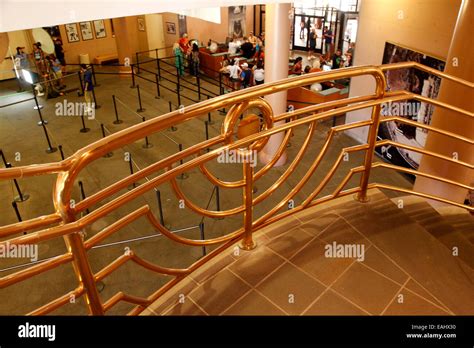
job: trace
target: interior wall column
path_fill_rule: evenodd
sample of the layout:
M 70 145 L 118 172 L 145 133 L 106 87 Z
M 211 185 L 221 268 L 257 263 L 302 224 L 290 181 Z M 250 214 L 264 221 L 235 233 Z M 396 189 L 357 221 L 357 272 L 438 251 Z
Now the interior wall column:
M 474 22 L 474 0 L 463 0 L 451 42 L 445 69 L 445 73 L 473 82 L 474 80 L 474 66 L 472 60 L 474 56 L 474 46 L 472 42 L 472 26 Z M 474 150 L 472 145 L 431 132 L 429 132 L 425 149 L 465 162 L 474 164 Z M 474 170 L 424 155 L 420 165 L 420 171 L 440 176 L 468 185 L 474 185 Z M 436 106 L 432 119 L 431 125 L 472 139 L 474 138 L 474 119 Z M 472 112 L 474 111 L 474 96 L 472 90 L 444 79 L 441 84 L 438 100 Z M 467 194 L 467 190 L 462 188 L 428 179 L 418 176 L 415 185 L 415 190 L 439 196 L 463 204 Z M 440 205 L 436 201 L 431 204 Z
M 118 18 L 114 18 L 113 21 L 116 45 L 119 64 L 125 64 L 127 57 L 129 62 L 131 65 L 134 61 L 135 54 L 134 47 L 131 42 L 130 34 L 131 30 L 135 31 L 135 28 L 129 28 L 128 22 L 126 17 L 122 17 Z M 131 73 L 131 66 L 120 66 L 120 72 L 127 73 Z
M 289 46 L 290 38 L 290 16 L 291 4 L 287 3 L 279 4 L 267 4 L 265 11 L 265 83 L 283 79 L 288 77 Z M 264 148 L 259 154 L 259 158 L 262 163 L 268 163 L 277 151 L 284 138 L 284 132 L 282 132 L 271 136 L 268 142 Z M 266 96 L 264 97 L 270 104 L 275 115 L 286 112 L 287 104 L 287 92 L 285 91 Z M 286 151 L 277 162 L 276 166 L 284 165 L 286 161 Z

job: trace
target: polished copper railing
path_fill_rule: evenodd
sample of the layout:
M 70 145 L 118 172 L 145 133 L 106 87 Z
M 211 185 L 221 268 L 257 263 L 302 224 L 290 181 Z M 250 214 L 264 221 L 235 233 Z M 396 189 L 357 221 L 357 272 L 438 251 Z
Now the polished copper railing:
M 367 189 L 378 188 L 399 191 L 447 203 L 473 211 L 474 208 L 436 196 L 380 183 L 368 183 L 372 168 L 383 168 L 421 176 L 471 190 L 471 186 L 431 174 L 390 164 L 373 161 L 375 148 L 387 145 L 396 146 L 472 169 L 474 165 L 423 149 L 387 140 L 376 141 L 379 123 L 394 121 L 405 123 L 453 138 L 472 146 L 474 140 L 397 116 L 380 119 L 381 104 L 414 99 L 456 112 L 461 117 L 474 117 L 472 112 L 405 91 L 387 92 L 384 71 L 411 68 L 422 70 L 472 89 L 474 84 L 416 63 L 409 62 L 380 66 L 354 67 L 327 72 L 309 74 L 235 92 L 192 105 L 120 131 L 87 146 L 61 162 L 0 169 L 0 179 L 10 179 L 57 173 L 56 185 L 53 190 L 54 213 L 14 224 L 0 227 L 0 245 L 13 244 L 33 244 L 63 236 L 68 249 L 66 253 L 0 278 L 0 288 L 5 288 L 72 261 L 79 285 L 75 289 L 29 313 L 33 315 L 44 315 L 68 303 L 71 296 L 84 296 L 89 313 L 102 316 L 121 300 L 136 305 L 129 314 L 136 315 L 189 274 L 239 240 L 242 248 L 250 251 L 255 245 L 252 235 L 257 230 L 304 209 L 345 195 L 356 194 L 361 203 L 367 201 Z M 177 124 L 226 107 L 230 107 L 223 122 L 221 133 L 215 137 L 190 147 L 152 164 L 95 193 L 74 205 L 71 204 L 72 188 L 79 174 L 89 164 L 114 150 Z M 170 183 L 179 199 L 183 200 L 188 208 L 202 216 L 217 218 L 243 214 L 242 227 L 232 233 L 211 239 L 195 240 L 182 237 L 171 232 L 157 220 L 147 204 L 114 222 L 87 240 L 81 233 L 86 227 L 163 183 Z M 180 269 L 162 267 L 142 259 L 131 250 L 94 274 L 88 260 L 87 252 L 100 242 L 141 217 L 145 217 L 151 225 L 163 235 L 178 243 L 191 246 L 221 245 L 188 267 Z M 297 87 L 335 79 L 356 77 L 369 75 L 375 79 L 375 90 L 373 94 L 328 102 L 276 115 L 263 96 Z M 301 179 L 285 197 L 274 204 L 270 210 L 258 218 L 253 217 L 254 208 L 273 194 L 287 179 L 301 161 L 308 148 L 318 122 L 352 111 L 366 108 L 372 108 L 371 119 L 331 127 L 321 150 Z M 156 273 L 174 276 L 172 280 L 146 297 L 138 297 L 119 292 L 103 303 L 99 297 L 97 283 L 130 261 Z M 212 184 L 225 188 L 242 190 L 242 203 L 234 208 L 222 211 L 204 209 L 189 199 L 176 182 L 176 177 L 197 167 Z M 262 150 L 270 136 L 285 131 L 284 139 L 272 160 L 256 172 L 249 162 L 242 163 L 243 179 L 230 182 L 219 179 L 205 166 L 223 151 L 232 150 L 240 151 L 242 156 L 248 156 L 250 151 Z M 297 206 L 290 210 L 280 212 L 285 205 L 300 192 L 319 166 L 336 134 L 359 127 L 369 127 L 367 143 L 343 148 L 335 162 L 315 189 Z M 308 130 L 301 147 L 284 172 L 270 187 L 258 195 L 253 192 L 254 184 L 272 168 L 284 152 L 294 129 L 306 125 Z M 363 165 L 351 169 L 332 194 L 317 198 L 339 167 L 346 153 L 365 152 Z M 234 141 L 234 129 L 242 113 L 252 108 L 258 108 L 264 117 L 260 132 Z M 123 194 L 113 196 L 144 177 L 146 182 Z M 358 187 L 344 188 L 355 174 L 361 175 Z M 99 206 L 84 217 L 80 214 L 93 206 Z M 165 171 L 149 180 L 148 175 Z

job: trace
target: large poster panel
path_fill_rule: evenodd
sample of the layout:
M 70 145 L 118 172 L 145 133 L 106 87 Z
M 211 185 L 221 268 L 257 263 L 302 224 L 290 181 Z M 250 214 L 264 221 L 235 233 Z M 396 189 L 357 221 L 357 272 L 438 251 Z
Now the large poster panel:
M 233 37 L 240 38 L 246 35 L 246 6 L 231 6 L 227 9 L 229 10 L 228 16 L 229 30 L 229 37 Z
M 436 99 L 439 91 L 441 79 L 431 74 L 410 68 L 386 71 L 387 87 L 388 91 L 405 90 L 430 98 Z M 431 119 L 434 109 L 433 105 L 413 100 L 397 102 L 382 105 L 382 117 L 399 116 L 428 125 L 431 123 Z M 379 139 L 388 139 L 416 147 L 425 147 L 427 132 L 423 129 L 397 122 L 387 122 L 382 124 L 379 129 Z M 386 41 L 382 64 L 410 61 L 414 61 L 438 70 L 443 71 L 446 63 L 439 59 Z M 420 166 L 421 154 L 399 148 L 389 147 L 385 147 L 376 149 L 381 155 L 394 164 L 415 169 Z

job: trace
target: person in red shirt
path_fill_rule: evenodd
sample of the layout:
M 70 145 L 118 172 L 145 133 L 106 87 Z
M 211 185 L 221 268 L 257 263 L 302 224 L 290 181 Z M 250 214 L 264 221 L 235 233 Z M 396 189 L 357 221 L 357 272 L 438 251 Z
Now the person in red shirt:
M 297 57 L 293 66 L 291 70 L 291 74 L 300 75 L 301 75 L 303 71 L 302 64 L 302 57 Z
M 187 55 L 190 47 L 189 42 L 188 36 L 185 32 L 181 38 L 180 38 L 178 43 L 179 43 L 181 49 L 184 55 Z

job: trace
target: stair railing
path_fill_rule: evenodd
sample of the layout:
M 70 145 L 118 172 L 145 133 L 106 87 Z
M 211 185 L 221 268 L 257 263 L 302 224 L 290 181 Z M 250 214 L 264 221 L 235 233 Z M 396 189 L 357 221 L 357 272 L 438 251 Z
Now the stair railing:
M 416 99 L 455 111 L 464 117 L 474 117 L 473 113 L 444 103 L 404 91 L 386 92 L 385 70 L 415 67 L 473 89 L 473 84 L 415 63 L 399 63 L 380 67 L 370 66 L 345 68 L 334 71 L 304 75 L 250 88 L 207 100 L 144 122 L 105 137 L 81 149 L 61 162 L 0 169 L 0 179 L 11 179 L 50 174 L 58 174 L 53 193 L 55 213 L 0 227 L 0 245 L 33 244 L 60 237 L 65 239 L 68 251 L 64 254 L 0 278 L 0 288 L 5 288 L 72 261 L 78 284 L 75 289 L 29 313 L 36 315 L 47 314 L 68 303 L 71 296 L 84 296 L 89 314 L 103 315 L 119 302 L 124 301 L 137 305 L 128 313 L 135 316 L 192 272 L 235 243 L 240 240 L 242 249 L 250 250 L 256 246 L 252 234 L 259 229 L 309 207 L 326 202 L 338 197 L 355 194 L 361 202 L 367 201 L 367 189 L 378 188 L 406 192 L 406 189 L 375 183 L 369 184 L 371 169 L 381 167 L 423 176 L 469 189 L 473 187 L 434 175 L 383 163 L 374 163 L 373 159 L 375 147 L 391 144 L 449 161 L 454 160 L 427 150 L 415 148 L 387 140 L 377 141 L 377 131 L 380 123 L 395 120 L 433 131 L 472 145 L 474 140 L 397 116 L 380 119 L 381 104 L 389 102 Z M 72 189 L 81 171 L 94 161 L 114 150 L 172 126 L 223 108 L 228 108 L 220 134 L 156 162 L 96 192 L 74 205 L 71 204 Z M 88 239 L 81 233 L 88 226 L 163 183 L 170 183 L 178 198 L 183 200 L 187 208 L 201 215 L 217 218 L 243 214 L 242 227 L 227 235 L 203 240 L 195 240 L 173 234 L 155 218 L 147 204 L 119 219 Z M 94 274 L 86 254 L 92 247 L 141 217 L 145 217 L 152 226 L 163 235 L 180 244 L 200 247 L 219 244 L 221 245 L 185 269 L 176 269 L 158 266 L 141 258 L 131 250 Z M 365 75 L 372 76 L 376 84 L 374 94 L 348 98 L 306 107 L 274 116 L 270 105 L 261 97 L 293 88 L 334 79 L 349 78 Z M 331 127 L 323 147 L 298 183 L 268 211 L 258 218 L 253 214 L 256 206 L 272 195 L 288 178 L 306 153 L 318 122 L 356 110 L 372 108 L 370 119 Z M 146 297 L 139 297 L 119 292 L 103 303 L 100 299 L 96 284 L 130 261 L 154 272 L 174 276 L 172 280 Z M 242 190 L 242 203 L 232 209 L 216 211 L 203 208 L 188 198 L 176 182 L 178 176 L 197 167 L 212 184 L 224 188 Z M 282 132 L 286 135 L 274 157 L 256 172 L 247 159 L 242 162 L 243 179 L 229 182 L 217 178 L 206 166 L 224 151 L 237 151 L 246 159 L 254 151 L 260 151 L 266 144 L 270 136 Z M 367 143 L 344 148 L 318 185 L 301 203 L 290 210 L 281 211 L 301 190 L 318 168 L 336 134 L 359 127 L 369 127 Z M 283 154 L 294 129 L 300 126 L 307 126 L 307 133 L 299 150 L 282 175 L 268 188 L 258 195 L 253 194 L 254 184 L 269 171 Z M 351 169 L 330 195 L 317 198 L 340 166 L 345 154 L 364 151 L 364 164 Z M 234 128 L 244 111 L 257 108 L 263 116 L 262 131 L 234 141 Z M 113 197 L 128 186 L 151 174 L 165 171 L 127 192 Z M 473 210 L 473 208 L 435 196 L 409 190 L 410 193 Z M 361 174 L 359 186 L 345 189 L 354 174 Z M 473 164 L 457 161 L 459 165 L 473 169 Z M 80 213 L 90 208 L 92 212 L 80 218 Z

